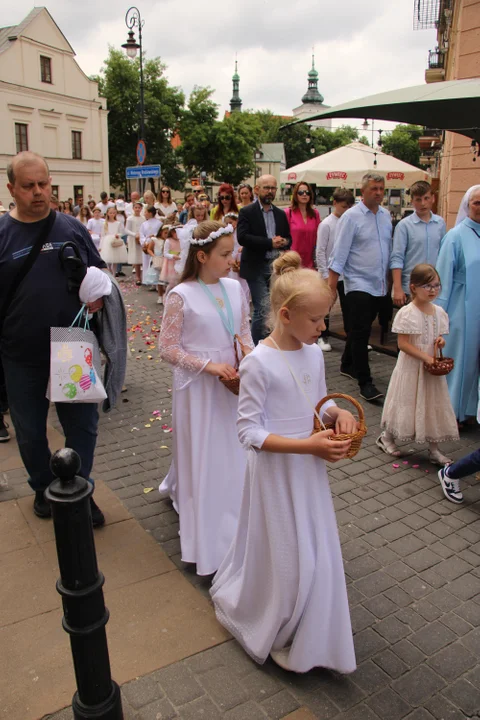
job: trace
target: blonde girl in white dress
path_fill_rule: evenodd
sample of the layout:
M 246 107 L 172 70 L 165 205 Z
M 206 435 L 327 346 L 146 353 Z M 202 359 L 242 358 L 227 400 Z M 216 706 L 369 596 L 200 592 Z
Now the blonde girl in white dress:
M 142 284 L 142 276 L 143 254 L 140 239 L 140 229 L 145 219 L 141 214 L 143 207 L 142 203 L 138 202 L 133 202 L 133 213 L 127 217 L 126 226 L 128 257 L 129 263 L 134 266 L 137 287 Z
M 233 240 L 233 227 L 207 220 L 196 227 L 185 260 L 179 283 L 167 295 L 159 340 L 160 356 L 174 366 L 173 407 L 173 460 L 168 474 L 159 488 L 162 495 L 170 495 L 179 514 L 182 561 L 196 564 L 197 575 L 210 575 L 216 571 L 228 550 L 236 530 L 241 501 L 247 455 L 239 442 L 236 430 L 238 398 L 220 382 L 218 378 L 231 379 L 238 377 L 233 335 L 238 335 L 248 351 L 253 348 L 249 322 L 249 308 L 239 283 L 227 277 L 232 264 Z
M 458 439 L 459 435 L 454 411 L 451 404 L 446 376 L 433 376 L 424 369 L 424 363 L 433 364 L 436 346 L 443 349 L 445 342 L 442 336 L 449 333 L 449 321 L 447 313 L 439 306 L 433 304 L 441 290 L 440 278 L 434 267 L 427 264 L 419 264 L 412 270 L 410 281 L 410 286 L 412 301 L 398 311 L 391 330 L 398 334 L 399 355 L 396 366 L 392 374 L 383 410 L 381 424 L 382 432 L 375 443 L 386 453 L 398 458 L 402 454 L 395 442 L 406 442 L 427 443 L 429 448 L 429 458 L 432 463 L 442 466 L 452 461 L 438 450 L 439 443 Z
M 122 239 L 122 229 L 121 224 L 117 219 L 117 211 L 115 206 L 111 206 L 107 210 L 100 240 L 100 246 L 99 251 L 102 258 L 105 262 L 110 272 L 114 275 L 115 271 L 114 266 L 120 263 L 127 263 L 128 259 L 126 247 Z
M 318 665 L 344 673 L 354 672 L 356 666 L 346 586 L 338 532 L 325 461 L 335 462 L 346 457 L 351 441 L 332 441 L 332 429 L 313 435 L 313 408 L 326 394 L 323 354 L 316 341 L 325 327 L 324 319 L 333 301 L 328 286 L 315 270 L 301 269 L 301 257 L 289 251 L 274 261 L 270 302 L 275 323 L 272 333 L 241 363 L 238 426 L 239 437 L 247 453 L 247 467 L 243 497 L 236 537 L 214 580 L 211 593 L 217 617 L 254 660 L 262 664 L 270 654 L 275 662 L 286 669 L 302 673 Z M 353 432 L 358 426 L 353 416 L 330 401 L 322 407 L 321 414 L 335 423 L 336 432 Z

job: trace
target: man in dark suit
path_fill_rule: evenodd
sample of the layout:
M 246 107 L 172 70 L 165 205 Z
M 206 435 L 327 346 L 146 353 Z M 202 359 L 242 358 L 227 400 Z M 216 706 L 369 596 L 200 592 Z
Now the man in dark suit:
M 254 309 L 252 323 L 252 336 L 255 344 L 267 336 L 266 320 L 269 312 L 269 287 L 273 260 L 292 245 L 289 226 L 285 212 L 273 205 L 277 189 L 277 182 L 272 175 L 264 175 L 259 178 L 254 189 L 258 200 L 240 209 L 237 230 L 237 240 L 243 248 L 241 256 L 240 276 L 248 281 Z

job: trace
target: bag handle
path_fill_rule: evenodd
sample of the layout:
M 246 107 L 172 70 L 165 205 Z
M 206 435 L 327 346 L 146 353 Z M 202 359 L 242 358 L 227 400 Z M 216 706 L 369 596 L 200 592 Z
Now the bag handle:
M 50 210 L 46 223 L 35 244 L 31 249 L 26 259 L 15 276 L 6 294 L 5 299 L 2 305 L 0 313 L 0 337 L 7 312 L 13 300 L 18 289 L 35 262 L 39 255 L 42 247 L 46 242 L 56 220 L 56 211 Z

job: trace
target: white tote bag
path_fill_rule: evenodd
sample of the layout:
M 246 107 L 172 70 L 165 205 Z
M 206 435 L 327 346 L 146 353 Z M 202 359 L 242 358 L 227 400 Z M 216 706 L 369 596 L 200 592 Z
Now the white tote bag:
M 100 378 L 101 364 L 100 352 L 98 342 L 93 332 L 88 329 L 88 313 L 83 305 L 70 327 L 51 327 L 50 332 L 50 378 L 46 397 L 53 402 L 82 403 L 97 403 L 105 399 L 107 395 Z M 80 324 L 85 311 L 85 321 L 82 328 Z

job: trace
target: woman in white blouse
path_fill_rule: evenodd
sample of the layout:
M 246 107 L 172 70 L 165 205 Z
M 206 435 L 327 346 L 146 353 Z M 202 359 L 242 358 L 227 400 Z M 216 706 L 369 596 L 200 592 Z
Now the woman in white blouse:
M 177 207 L 175 202 L 173 202 L 171 194 L 171 190 L 167 185 L 162 185 L 160 191 L 158 195 L 158 200 L 155 204 L 155 208 L 156 208 L 159 216 L 162 220 L 172 214 L 177 212 Z

